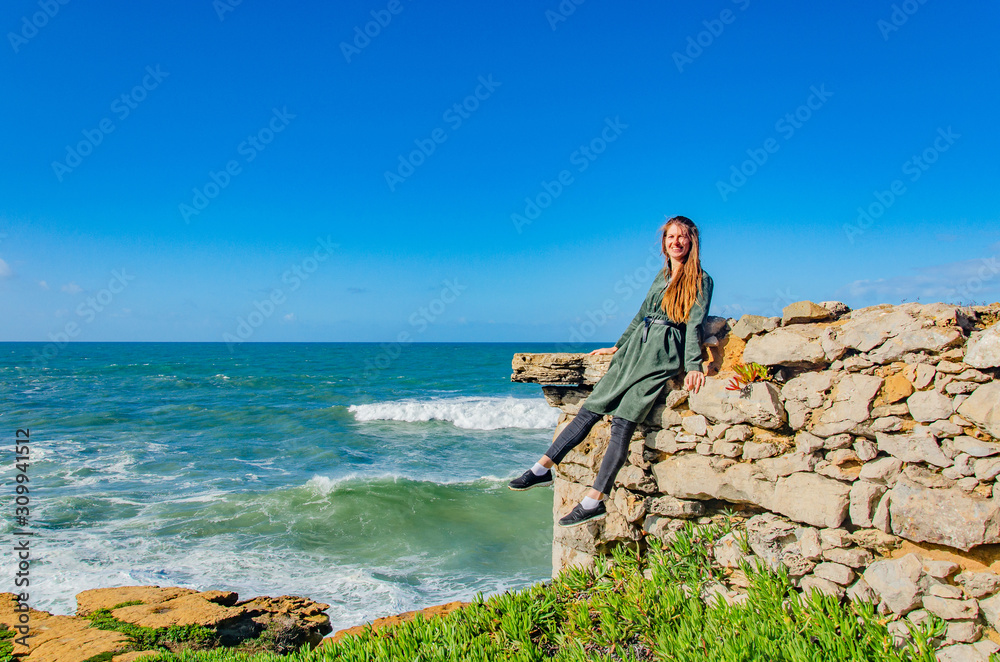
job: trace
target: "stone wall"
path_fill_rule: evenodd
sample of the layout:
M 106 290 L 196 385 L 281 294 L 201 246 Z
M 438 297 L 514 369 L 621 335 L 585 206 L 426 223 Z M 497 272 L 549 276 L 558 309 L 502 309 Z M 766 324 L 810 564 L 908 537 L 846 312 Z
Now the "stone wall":
M 688 519 L 709 517 L 727 509 L 742 514 L 753 557 L 775 568 L 784 564 L 798 587 L 875 601 L 886 616 L 920 621 L 931 612 L 950 622 L 942 659 L 981 659 L 997 648 L 984 634 L 997 639 L 1000 614 L 1000 455 L 1000 305 L 966 308 L 942 304 L 883 305 L 852 311 L 840 302 L 800 302 L 785 307 L 782 317 L 708 318 L 704 331 L 709 378 L 698 394 L 690 394 L 674 381 L 632 438 L 628 458 L 607 501 L 607 518 L 572 530 L 554 526 L 553 575 L 570 565 L 585 564 L 619 544 L 642 547 L 647 536 L 666 539 Z M 516 354 L 512 380 L 539 383 L 549 403 L 563 411 L 555 435 L 571 420 L 612 359 L 584 354 Z M 566 513 L 591 485 L 610 437 L 609 416 L 556 468 L 554 520 Z M 736 362 L 754 362 L 769 366 L 773 378 L 737 391 L 727 389 Z M 716 561 L 732 570 L 745 555 L 731 540 L 716 548 Z M 740 597 L 738 584 L 723 588 L 730 600 Z M 894 623 L 901 636 L 907 629 Z

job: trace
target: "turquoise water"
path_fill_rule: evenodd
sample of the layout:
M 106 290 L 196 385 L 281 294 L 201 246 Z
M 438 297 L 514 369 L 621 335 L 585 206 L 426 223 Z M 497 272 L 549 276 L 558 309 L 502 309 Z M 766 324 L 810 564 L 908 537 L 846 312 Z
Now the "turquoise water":
M 513 353 L 558 350 L 547 344 L 412 344 L 390 352 L 376 343 L 244 344 L 231 353 L 224 343 L 71 343 L 41 361 L 42 343 L 0 343 L 0 421 L 11 441 L 17 428 L 31 428 L 32 462 L 29 471 L 34 539 L 30 605 L 64 615 L 75 612 L 75 593 L 89 588 L 150 584 L 239 591 L 242 598 L 296 593 L 327 603 L 335 629 L 389 614 L 524 586 L 549 578 L 552 491 L 509 492 L 505 482 L 528 467 L 550 443 L 558 412 L 546 405 L 538 386 L 509 382 Z M 0 468 L 12 512 L 13 454 Z M 7 540 L 14 528 L 10 512 L 2 525 Z

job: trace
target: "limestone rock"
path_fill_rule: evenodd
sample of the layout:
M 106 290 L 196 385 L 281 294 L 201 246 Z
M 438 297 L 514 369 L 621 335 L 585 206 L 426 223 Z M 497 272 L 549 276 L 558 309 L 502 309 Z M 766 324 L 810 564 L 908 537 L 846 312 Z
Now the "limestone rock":
M 799 587 L 803 594 L 809 596 L 814 590 L 841 600 L 845 593 L 845 589 L 841 586 L 828 579 L 814 575 L 803 578 Z
M 575 415 L 579 413 L 579 409 L 591 391 L 589 388 L 581 388 L 573 386 L 564 386 L 542 385 L 542 391 L 547 402 L 551 407 L 555 407 L 568 414 Z
M 921 581 L 922 571 L 921 561 L 917 555 L 912 553 L 898 559 L 888 559 L 872 563 L 863 574 L 865 580 L 892 612 L 904 614 L 921 606 L 924 585 Z
M 654 492 L 656 488 L 655 482 L 650 475 L 643 471 L 640 467 L 633 465 L 625 465 L 619 472 L 616 478 L 616 482 L 627 489 L 642 492 Z
M 852 311 L 845 303 L 838 301 L 823 301 L 818 304 L 830 311 L 834 318 L 838 318 Z
M 750 397 L 737 399 L 737 408 L 744 412 L 748 422 L 756 426 L 767 429 L 776 429 L 782 427 L 786 420 L 786 413 L 782 404 L 779 390 L 774 384 L 767 382 L 757 382 L 750 385 Z
M 944 580 L 956 573 L 960 568 L 959 564 L 949 561 L 943 560 L 923 559 L 922 566 L 924 571 L 927 575 L 936 579 Z
M 708 432 L 708 426 L 707 419 L 702 415 L 696 414 L 682 419 L 682 428 L 688 433 L 700 436 L 706 436 Z
M 782 449 L 775 444 L 767 442 L 763 443 L 750 441 L 743 445 L 743 458 L 749 460 L 756 460 L 773 457 L 779 454 Z
M 725 432 L 724 438 L 726 442 L 743 442 L 749 440 L 753 435 L 752 429 L 746 425 L 736 425 L 727 429 Z
M 876 458 L 878 453 L 878 448 L 873 442 L 866 439 L 857 439 L 854 443 L 853 447 L 857 455 L 862 462 L 868 462 Z
M 905 311 L 888 306 L 883 305 L 859 309 L 852 312 L 850 319 L 841 326 L 837 339 L 846 346 L 857 350 L 863 353 L 871 351 L 880 345 L 891 336 L 903 331 L 920 328 L 920 323 Z
M 881 388 L 883 383 L 883 378 L 855 373 L 843 377 L 834 388 L 832 395 L 833 405 L 820 416 L 820 422 L 830 424 L 845 421 L 851 421 L 855 423 L 863 422 L 868 419 L 871 412 L 871 404 Z
M 851 522 L 857 527 L 871 527 L 872 519 L 877 505 L 882 496 L 887 490 L 886 486 L 861 480 L 857 480 L 850 488 L 850 505 L 849 510 Z
M 914 391 L 913 385 L 902 373 L 896 373 L 886 378 L 883 386 L 882 395 L 883 401 L 887 403 L 894 403 L 905 399 L 911 395 Z
M 671 430 L 660 430 L 648 434 L 645 439 L 645 443 L 646 447 L 667 453 L 672 454 L 685 450 L 693 450 L 696 444 L 692 442 L 678 442 L 676 433 Z
M 779 478 L 798 472 L 809 472 L 814 470 L 821 459 L 818 454 L 804 454 L 797 451 L 773 457 L 762 459 L 755 463 L 758 469 L 764 473 L 768 480 L 774 482 Z
M 963 360 L 967 364 L 980 369 L 1000 367 L 1000 324 L 995 323 L 982 332 L 972 335 L 966 347 L 966 353 Z
M 897 416 L 886 416 L 877 418 L 870 427 L 876 432 L 897 432 L 903 429 L 903 420 Z
M 691 519 L 705 515 L 707 511 L 704 502 L 695 500 L 684 500 L 675 498 L 668 495 L 652 498 L 647 506 L 648 512 L 670 518 L 687 519 Z
M 947 328 L 929 327 L 901 333 L 887 340 L 878 348 L 868 354 L 869 358 L 878 363 L 889 363 L 902 358 L 905 354 L 920 351 L 938 352 L 960 343 L 965 339 L 961 330 L 953 327 Z
M 985 639 L 973 644 L 957 644 L 944 647 L 938 650 L 936 655 L 938 662 L 988 662 L 990 655 L 1000 650 L 1000 646 L 989 640 Z
M 825 448 L 825 440 L 806 431 L 799 431 L 795 437 L 796 449 L 800 454 L 809 455 Z
M 973 598 L 982 598 L 1000 591 L 1000 575 L 993 572 L 977 572 L 965 571 L 956 576 L 956 581 L 962 585 L 968 595 Z
M 714 467 L 710 458 L 689 454 L 669 457 L 653 466 L 653 472 L 660 490 L 680 499 L 721 499 L 735 503 L 751 503 L 784 515 L 794 520 L 816 526 L 839 526 L 845 519 L 849 503 L 849 487 L 839 481 L 804 472 L 798 472 L 772 482 L 755 467 L 746 463 L 731 464 L 721 471 Z
M 808 408 L 814 409 L 823 405 L 825 393 L 833 386 L 835 377 L 833 373 L 828 371 L 805 372 L 787 382 L 782 389 L 782 397 L 786 400 L 799 400 L 805 403 Z
M 867 583 L 863 577 L 859 577 L 857 581 L 852 586 L 847 589 L 846 594 L 849 600 L 854 601 L 874 602 L 878 599 L 876 594 Z
M 983 617 L 990 626 L 996 630 L 1000 630 L 1000 594 L 984 599 L 979 600 L 979 607 Z
M 926 595 L 923 599 L 923 605 L 926 610 L 940 617 L 945 620 L 968 620 L 977 618 L 979 613 L 978 603 L 974 600 L 952 600 L 931 595 Z
M 958 413 L 995 438 L 1000 440 L 1000 381 L 980 385 L 958 408 Z
M 911 415 L 915 420 L 922 422 L 928 422 L 946 419 L 954 413 L 954 403 L 952 399 L 935 391 L 921 391 L 913 393 L 906 401 Z
M 980 638 L 982 634 L 982 628 L 976 621 L 953 621 L 948 623 L 946 638 L 946 643 L 967 643 L 974 642 Z
M 891 486 L 901 471 L 903 464 L 901 460 L 895 457 L 885 457 L 866 463 L 862 468 L 859 477 L 870 482 L 881 485 Z
M 846 518 L 849 505 L 849 486 L 839 481 L 823 477 L 813 473 L 799 472 L 779 479 L 776 484 L 771 509 L 794 520 L 821 527 L 839 527 Z
M 872 562 L 873 556 L 867 549 L 853 547 L 851 548 L 832 548 L 824 551 L 823 556 L 826 560 L 856 569 L 865 567 Z
M 733 425 L 749 422 L 759 427 L 775 430 L 785 424 L 786 414 L 781 401 L 780 393 L 775 385 L 767 382 L 758 382 L 751 384 L 749 397 L 742 397 L 739 392 L 726 390 L 727 379 L 709 377 L 697 394 L 693 393 L 689 395 L 689 406 L 691 410 L 716 423 L 727 423 Z
M 745 341 L 754 335 L 765 332 L 772 331 L 778 327 L 779 319 L 766 317 L 755 315 L 745 314 L 739 320 L 730 333 Z
M 963 599 L 963 592 L 960 587 L 944 583 L 930 583 L 927 595 L 950 600 L 959 600 Z M 925 562 L 923 571 L 927 572 L 927 566 Z M 949 619 L 953 621 L 958 619 Z
M 909 434 L 894 434 L 876 433 L 878 449 L 904 462 L 923 462 L 944 468 L 952 465 L 954 461 L 943 454 L 937 442 L 926 428 Z
M 739 562 L 748 556 L 742 549 L 735 534 L 731 532 L 719 539 L 713 547 L 713 555 L 717 563 L 724 568 L 735 569 L 739 568 Z
M 719 455 L 730 458 L 738 458 L 743 456 L 743 445 L 739 443 L 734 443 L 718 440 L 713 443 L 712 448 L 712 454 Z
M 833 562 L 825 562 L 817 565 L 813 571 L 816 576 L 826 579 L 842 586 L 848 586 L 855 580 L 855 572 L 850 568 L 844 565 Z
M 916 484 L 904 478 L 900 478 L 890 492 L 890 514 L 893 533 L 915 542 L 929 542 L 958 548 L 967 551 L 975 546 L 1000 542 L 1000 511 L 995 501 L 968 494 L 958 489 L 929 489 Z
M 710 420 L 717 423 L 727 423 L 736 425 L 747 422 L 749 418 L 744 412 L 737 407 L 738 392 L 725 390 L 728 380 L 720 377 L 708 377 L 700 390 L 696 393 L 689 393 L 688 404 L 691 410 L 698 414 L 702 414 Z
M 617 488 L 612 490 L 609 500 L 609 511 L 613 510 L 623 515 L 627 522 L 635 522 L 646 516 L 651 498 L 637 495 L 627 489 Z
M 787 548 L 796 542 L 795 532 L 797 526 L 769 512 L 749 519 L 746 524 L 747 541 L 754 554 L 764 561 L 767 566 L 776 570 L 779 566 Z
M 806 328 L 810 325 L 797 325 L 790 327 L 782 327 L 764 335 L 753 336 L 749 339 L 743 354 L 743 363 L 755 362 L 767 366 L 780 365 L 792 367 L 818 367 L 828 364 L 818 331 Z
M 810 301 L 800 301 L 790 304 L 782 309 L 782 325 L 787 326 L 791 324 L 800 324 L 824 321 L 833 318 L 832 312 L 826 308 Z
M 955 437 L 952 442 L 953 446 L 958 452 L 967 454 L 973 457 L 980 458 L 989 457 L 1000 454 L 1000 443 L 982 441 L 973 437 L 963 435 Z
M 512 370 L 511 381 L 545 384 L 570 385 L 582 385 L 593 386 L 606 373 L 612 359 L 612 355 L 592 355 L 585 353 L 515 353 L 512 362 Z

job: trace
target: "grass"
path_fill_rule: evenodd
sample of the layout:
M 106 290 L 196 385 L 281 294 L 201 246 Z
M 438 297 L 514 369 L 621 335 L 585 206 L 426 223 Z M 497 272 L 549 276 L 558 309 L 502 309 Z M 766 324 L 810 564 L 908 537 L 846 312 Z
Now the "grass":
M 698 526 L 688 522 L 666 546 L 651 538 L 649 550 L 643 555 L 618 546 L 609 557 L 598 558 L 592 570 L 569 568 L 553 582 L 485 598 L 478 593 L 473 603 L 448 615 L 416 619 L 377 631 L 368 628 L 335 644 L 285 655 L 242 653 L 224 650 L 167 653 L 148 658 L 148 662 L 356 662 L 375 660 L 418 662 L 470 660 L 639 662 L 658 660 L 710 662 L 775 661 L 935 661 L 932 642 L 943 633 L 944 623 L 935 618 L 919 627 L 911 627 L 912 640 L 898 650 L 886 628 L 887 619 L 877 615 L 873 604 L 856 602 L 841 605 L 836 599 L 816 593 L 804 598 L 794 590 L 786 574 L 744 567 L 749 583 L 747 600 L 731 605 L 719 600 L 707 605 L 697 598 L 704 583 L 722 580 L 722 570 L 711 563 L 710 547 L 731 529 L 730 519 L 720 523 Z
M 11 629 L 4 625 L 0 624 L 0 662 L 6 662 L 12 658 L 13 648 L 13 640 L 17 634 L 16 631 Z
M 130 639 L 128 650 L 137 651 L 169 648 L 180 645 L 196 648 L 207 648 L 215 644 L 216 636 L 213 630 L 200 625 L 172 626 L 165 628 L 152 628 L 139 626 L 119 620 L 111 614 L 112 610 L 141 603 L 141 601 L 122 602 L 109 608 L 98 609 L 85 616 L 91 623 L 91 627 L 103 630 L 118 631 Z M 103 662 L 99 655 L 86 662 Z M 119 651 L 114 654 L 120 654 L 126 651 Z

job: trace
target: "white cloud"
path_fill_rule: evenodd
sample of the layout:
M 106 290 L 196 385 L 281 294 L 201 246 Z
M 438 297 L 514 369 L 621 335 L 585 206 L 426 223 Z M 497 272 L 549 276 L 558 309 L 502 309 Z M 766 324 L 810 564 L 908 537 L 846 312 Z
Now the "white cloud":
M 38 284 L 41 289 L 45 290 L 49 290 L 50 288 L 48 284 L 45 280 L 41 280 Z
M 0 259 L 0 278 L 9 278 L 14 276 L 13 272 L 7 263 L 2 259 Z
M 289 314 L 284 315 L 283 320 L 286 323 L 293 323 L 293 322 L 297 321 L 296 315 L 293 313 L 287 313 Z
M 924 267 L 915 268 L 911 274 L 872 280 L 858 280 L 848 284 L 837 293 L 841 296 L 868 305 L 872 303 L 897 303 L 903 300 L 908 301 L 966 303 L 995 299 L 1000 291 L 1000 258 L 995 255 L 988 258 L 980 258 Z
M 70 282 L 62 286 L 61 291 L 71 294 L 77 294 L 83 292 L 82 288 L 74 282 Z

